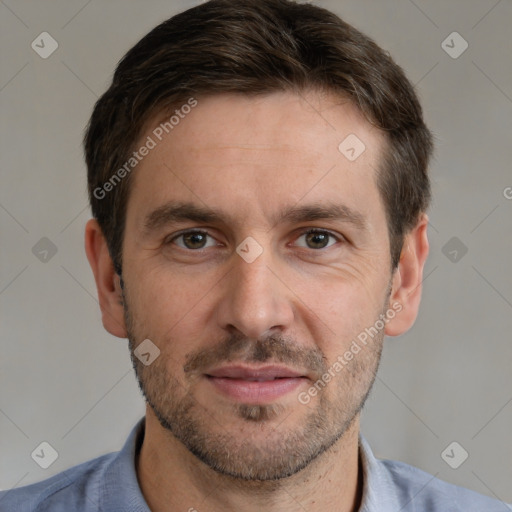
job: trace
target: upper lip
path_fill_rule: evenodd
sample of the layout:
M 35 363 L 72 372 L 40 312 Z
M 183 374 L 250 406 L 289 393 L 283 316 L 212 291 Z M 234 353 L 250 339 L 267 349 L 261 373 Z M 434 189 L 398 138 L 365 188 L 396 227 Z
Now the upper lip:
M 269 365 L 257 368 L 239 365 L 233 365 L 229 366 L 224 366 L 211 370 L 206 373 L 207 376 L 250 380 L 271 380 L 277 378 L 284 378 L 305 377 L 306 375 L 300 371 L 294 370 L 284 366 L 273 365 Z

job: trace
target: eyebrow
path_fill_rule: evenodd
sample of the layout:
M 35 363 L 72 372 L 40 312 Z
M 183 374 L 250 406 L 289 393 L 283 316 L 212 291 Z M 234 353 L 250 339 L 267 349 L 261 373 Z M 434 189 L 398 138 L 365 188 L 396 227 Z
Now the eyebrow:
M 176 201 L 170 201 L 149 213 L 145 218 L 143 224 L 143 234 L 148 235 L 168 225 L 176 222 L 189 221 L 200 223 L 223 224 L 228 224 L 234 220 L 233 216 L 218 210 L 197 205 L 193 203 Z M 282 222 L 296 223 L 320 220 L 337 220 L 351 224 L 356 228 L 362 231 L 368 231 L 368 226 L 364 216 L 360 213 L 345 205 L 336 203 L 314 203 L 308 205 L 288 207 L 283 209 L 275 215 L 271 216 L 272 227 Z

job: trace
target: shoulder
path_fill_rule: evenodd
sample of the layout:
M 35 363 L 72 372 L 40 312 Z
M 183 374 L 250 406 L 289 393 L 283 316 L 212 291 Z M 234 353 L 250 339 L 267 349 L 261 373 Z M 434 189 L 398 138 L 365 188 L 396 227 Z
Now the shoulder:
M 100 486 L 105 469 L 115 458 L 118 452 L 113 452 L 80 464 L 42 481 L 26 486 L 0 492 L 0 512 L 61 512 L 97 510 L 97 505 L 99 501 Z
M 470 490 L 444 481 L 426 472 L 402 462 L 381 459 L 380 463 L 392 480 L 397 493 L 404 512 L 416 510 L 427 510 L 433 512 L 506 512 L 512 508 L 500 500 L 491 498 Z

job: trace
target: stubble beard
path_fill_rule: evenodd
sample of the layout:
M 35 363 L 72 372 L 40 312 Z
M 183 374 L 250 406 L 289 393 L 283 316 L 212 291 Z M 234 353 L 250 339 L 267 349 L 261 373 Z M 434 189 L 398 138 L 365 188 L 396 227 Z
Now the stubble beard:
M 312 400 L 308 408 L 297 400 L 294 410 L 277 403 L 256 405 L 239 403 L 232 404 L 232 415 L 240 420 L 241 428 L 256 427 L 256 440 L 242 437 L 239 433 L 223 429 L 223 418 L 199 403 L 185 387 L 168 369 L 165 347 L 172 347 L 176 342 L 170 339 L 160 345 L 161 355 L 149 366 L 145 366 L 134 354 L 137 339 L 141 342 L 143 338 L 136 336 L 137 324 L 124 296 L 125 317 L 131 358 L 141 392 L 162 427 L 179 441 L 194 455 L 217 473 L 238 481 L 268 482 L 281 480 L 300 472 L 332 447 L 349 429 L 360 413 L 372 388 L 380 362 L 384 332 L 380 331 L 331 381 L 325 388 L 319 389 L 316 402 Z M 317 349 L 297 349 L 298 345 L 287 339 L 270 336 L 255 342 L 242 337 L 231 336 L 217 346 L 191 355 L 184 367 L 185 374 L 210 362 L 241 361 L 248 363 L 271 361 L 311 369 L 320 377 L 327 372 L 328 366 L 322 353 Z M 286 427 L 286 418 L 297 408 L 303 408 L 302 422 L 293 427 Z M 266 434 L 263 443 L 260 430 L 265 430 Z M 244 353 L 243 359 L 236 356 Z

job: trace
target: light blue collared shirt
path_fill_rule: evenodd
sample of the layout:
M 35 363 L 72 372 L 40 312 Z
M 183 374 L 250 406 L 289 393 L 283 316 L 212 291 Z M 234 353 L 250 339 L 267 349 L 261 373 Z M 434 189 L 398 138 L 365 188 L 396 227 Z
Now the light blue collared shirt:
M 134 427 L 120 452 L 110 453 L 73 467 L 41 482 L 14 489 L 0 492 L 0 512 L 151 512 L 143 496 L 137 480 L 135 458 L 141 447 L 144 436 L 144 417 Z M 360 435 L 360 455 L 364 474 L 363 501 L 359 512 L 511 512 L 512 506 L 477 493 L 442 481 L 425 472 L 401 462 L 376 459 L 365 439 Z

